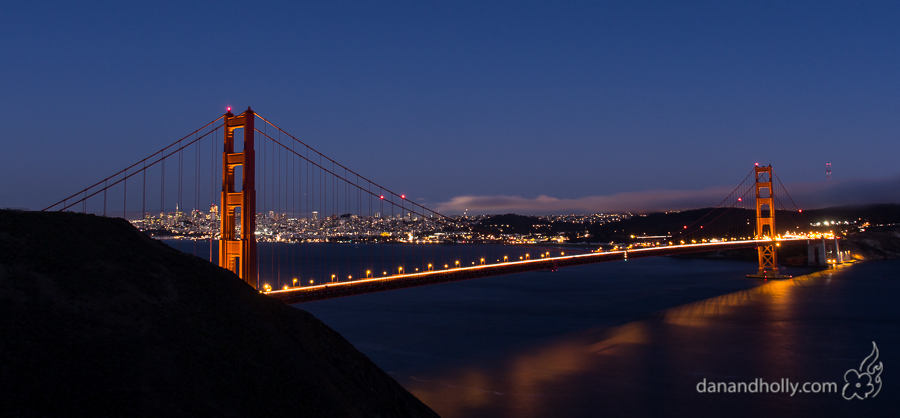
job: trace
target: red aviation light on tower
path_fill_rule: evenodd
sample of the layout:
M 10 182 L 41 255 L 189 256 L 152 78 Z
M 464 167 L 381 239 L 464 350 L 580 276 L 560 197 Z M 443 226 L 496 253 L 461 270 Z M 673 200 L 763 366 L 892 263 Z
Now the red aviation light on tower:
M 382 199 L 384 199 L 384 195 L 380 195 L 380 199 L 384 200 Z
M 405 199 L 405 194 L 403 194 L 399 197 L 401 197 L 401 199 Z
M 758 167 L 759 165 L 758 161 L 756 164 L 755 162 L 755 166 Z
M 227 108 L 226 106 L 226 111 L 229 112 L 231 112 L 231 108 L 229 105 Z

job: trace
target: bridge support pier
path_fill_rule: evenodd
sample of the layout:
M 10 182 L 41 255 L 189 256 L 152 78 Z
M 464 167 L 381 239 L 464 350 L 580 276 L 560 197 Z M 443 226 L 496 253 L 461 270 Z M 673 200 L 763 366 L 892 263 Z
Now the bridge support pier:
M 852 258 L 849 251 L 841 251 L 839 241 L 836 237 L 831 245 L 824 237 L 820 240 L 807 240 L 807 265 L 812 266 L 827 266 L 831 264 L 841 264 Z

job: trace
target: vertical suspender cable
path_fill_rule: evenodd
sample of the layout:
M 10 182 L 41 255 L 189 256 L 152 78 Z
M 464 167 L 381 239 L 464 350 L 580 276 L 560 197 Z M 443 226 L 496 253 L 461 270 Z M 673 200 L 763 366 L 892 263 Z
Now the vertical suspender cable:
M 179 141 L 178 146 L 178 164 L 179 164 L 177 174 L 178 181 L 177 186 L 177 190 L 176 213 L 176 217 L 178 216 L 177 211 L 179 210 L 184 211 L 183 200 L 182 196 L 183 186 L 183 150 L 181 146 L 181 141 Z
M 143 220 L 146 219 L 146 164 L 144 161 L 142 172 L 143 176 L 142 199 L 142 215 L 141 219 Z

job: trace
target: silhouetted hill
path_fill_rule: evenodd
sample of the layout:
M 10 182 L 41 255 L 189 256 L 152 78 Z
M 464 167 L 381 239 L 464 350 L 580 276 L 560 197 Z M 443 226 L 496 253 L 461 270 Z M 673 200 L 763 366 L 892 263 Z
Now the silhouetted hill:
M 622 221 L 593 226 L 589 229 L 593 240 L 599 242 L 631 242 L 630 235 L 671 235 L 673 241 L 709 238 L 736 238 L 752 236 L 755 230 L 755 210 L 739 209 L 722 209 L 705 208 L 684 211 L 638 215 Z M 808 210 L 801 213 L 776 210 L 776 232 L 781 233 L 787 230 L 810 230 L 810 223 L 827 221 L 870 222 L 874 224 L 900 223 L 900 204 L 880 204 L 878 205 L 848 206 Z M 844 229 L 853 229 L 849 225 Z M 833 227 L 822 230 L 836 229 Z
M 307 313 L 261 295 L 230 272 L 148 238 L 125 221 L 78 214 L 0 211 L 0 410 L 4 416 L 177 417 L 202 416 L 232 417 L 321 416 L 360 417 L 437 416 L 328 326 Z
M 876 204 L 872 205 L 843 206 L 809 210 L 804 212 L 806 219 L 814 223 L 828 220 L 833 221 L 849 221 L 856 220 L 867 221 L 873 224 L 887 224 L 900 223 L 900 205 L 896 204 Z
M 491 216 L 483 220 L 478 224 L 479 228 L 499 234 L 524 234 L 541 232 L 546 233 L 552 230 L 552 225 L 550 221 L 543 220 L 538 217 L 513 214 L 506 214 Z
M 624 220 L 605 223 L 588 223 L 557 221 L 551 222 L 536 216 L 527 216 L 514 214 L 494 215 L 487 217 L 477 224 L 479 229 L 497 234 L 542 234 L 546 237 L 564 234 L 570 242 L 627 243 L 635 240 L 630 236 L 671 236 L 673 242 L 717 238 L 739 238 L 755 236 L 756 220 L 755 209 L 721 208 L 702 208 L 689 210 L 636 215 Z M 900 204 L 877 204 L 875 205 L 845 206 L 808 210 L 801 212 L 776 210 L 776 230 L 780 235 L 786 231 L 808 231 L 814 228 L 810 224 L 847 221 L 851 225 L 839 226 L 821 226 L 820 230 L 846 230 L 852 233 L 854 226 L 869 222 L 873 224 L 900 224 Z

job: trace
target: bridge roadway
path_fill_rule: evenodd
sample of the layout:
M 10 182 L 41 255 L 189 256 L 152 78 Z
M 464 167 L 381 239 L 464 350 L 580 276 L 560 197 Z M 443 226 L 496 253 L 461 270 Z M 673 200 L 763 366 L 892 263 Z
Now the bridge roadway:
M 516 261 L 414 273 L 393 275 L 379 278 L 371 278 L 309 286 L 295 287 L 284 290 L 275 290 L 264 293 L 288 304 L 292 304 L 418 286 L 540 270 L 555 270 L 559 268 L 587 264 L 640 258 L 748 248 L 754 248 L 759 244 L 771 242 L 770 240 L 735 241 L 651 247 L 618 251 L 602 252 Z M 806 243 L 808 239 L 796 238 L 779 239 L 778 243 L 787 244 Z

